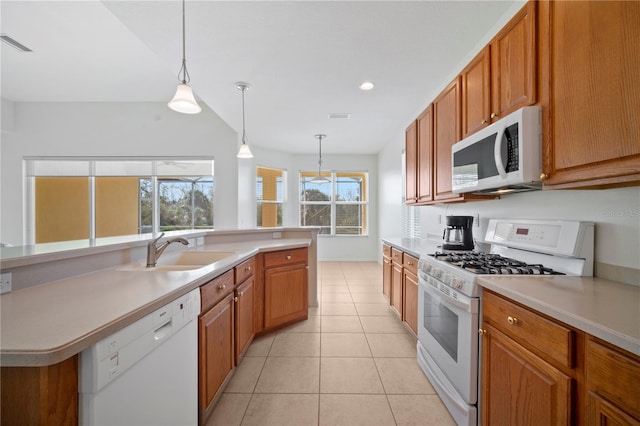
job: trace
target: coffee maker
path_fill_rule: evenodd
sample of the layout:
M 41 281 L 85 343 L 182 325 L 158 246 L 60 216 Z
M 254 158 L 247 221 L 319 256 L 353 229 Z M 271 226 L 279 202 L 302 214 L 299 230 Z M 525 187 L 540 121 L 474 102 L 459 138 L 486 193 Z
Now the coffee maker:
M 443 234 L 443 243 L 442 248 L 445 250 L 473 250 L 474 244 L 472 232 L 473 216 L 446 216 L 446 228 Z

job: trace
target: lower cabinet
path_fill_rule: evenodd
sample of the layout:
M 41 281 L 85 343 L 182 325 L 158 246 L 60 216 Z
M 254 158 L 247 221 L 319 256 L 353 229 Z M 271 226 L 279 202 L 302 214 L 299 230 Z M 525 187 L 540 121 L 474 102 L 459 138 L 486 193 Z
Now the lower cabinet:
M 403 268 L 401 263 L 392 262 L 392 268 L 391 291 L 391 304 L 392 308 L 396 311 L 399 316 L 402 317 L 403 307 Z
M 388 245 L 383 245 L 383 294 L 389 302 L 391 299 L 391 288 L 392 272 L 391 249 Z
M 252 276 L 236 288 L 234 300 L 236 304 L 235 309 L 235 352 L 236 366 L 239 359 L 244 353 L 252 341 L 255 335 L 254 330 L 254 279 Z
M 482 424 L 491 425 L 552 425 L 569 424 L 571 417 L 572 379 L 539 357 L 489 325 L 485 325 L 484 329 L 486 333 L 483 340 L 482 397 Z
M 418 277 L 407 268 L 404 269 L 403 280 L 404 290 L 403 294 L 404 298 L 403 307 L 404 305 L 403 319 L 416 336 L 417 335 L 418 319 Z
M 308 315 L 308 248 L 297 249 L 266 253 L 264 257 L 264 322 L 265 330 L 270 329 L 296 321 L 306 319 Z
M 225 382 L 230 377 L 235 365 L 234 326 L 234 297 L 233 289 L 234 281 L 234 271 L 232 269 L 201 287 L 201 314 L 198 320 L 198 332 L 199 414 L 200 424 L 204 423 L 213 408 L 212 402 Z

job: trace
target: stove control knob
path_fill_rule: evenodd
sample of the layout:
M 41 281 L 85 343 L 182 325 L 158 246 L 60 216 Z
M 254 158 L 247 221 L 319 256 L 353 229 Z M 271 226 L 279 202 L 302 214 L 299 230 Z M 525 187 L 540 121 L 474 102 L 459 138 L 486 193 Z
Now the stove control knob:
M 452 278 L 452 276 L 451 275 L 447 273 L 443 273 L 442 280 L 445 284 L 450 285 Z
M 458 278 L 454 278 L 452 281 L 452 286 L 457 289 L 461 289 L 463 286 L 464 281 L 463 280 Z

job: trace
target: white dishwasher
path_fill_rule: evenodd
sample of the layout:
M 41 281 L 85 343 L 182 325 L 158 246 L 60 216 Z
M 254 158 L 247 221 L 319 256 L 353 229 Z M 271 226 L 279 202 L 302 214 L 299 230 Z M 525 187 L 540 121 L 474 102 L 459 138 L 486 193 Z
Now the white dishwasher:
M 196 425 L 198 421 L 198 377 L 197 373 L 198 355 L 197 348 L 198 344 L 197 317 L 200 311 L 200 290 L 196 289 L 119 331 L 82 352 L 80 356 L 79 399 L 80 421 L 81 425 L 154 425 Z

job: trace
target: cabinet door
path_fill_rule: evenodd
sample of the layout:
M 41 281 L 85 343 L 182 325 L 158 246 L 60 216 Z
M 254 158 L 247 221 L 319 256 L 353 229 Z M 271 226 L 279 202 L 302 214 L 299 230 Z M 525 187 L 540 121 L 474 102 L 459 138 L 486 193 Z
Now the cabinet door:
M 233 294 L 229 294 L 215 306 L 199 317 L 199 400 L 201 415 L 207 408 L 234 367 L 234 339 L 233 326 L 234 302 Z
M 536 102 L 536 80 L 537 76 L 536 45 L 536 1 L 529 1 L 496 36 L 490 44 L 491 54 L 491 77 L 492 119 L 500 118 L 524 106 L 531 105 Z
M 254 330 L 254 278 L 252 277 L 236 288 L 235 295 L 236 307 L 235 316 L 235 354 L 237 363 L 239 356 L 245 352 L 255 335 Z
M 405 188 L 406 204 L 414 204 L 417 200 L 417 169 L 416 167 L 418 160 L 417 122 L 415 121 L 406 129 L 405 136 Z
M 403 268 L 401 264 L 393 263 L 392 272 L 391 288 L 392 292 L 391 297 L 391 305 L 397 312 L 402 319 L 403 305 L 403 296 L 402 292 L 403 288 Z
M 587 420 L 586 424 L 590 426 L 640 426 L 640 420 L 634 418 L 617 407 L 593 392 L 589 392 L 587 402 Z M 635 395 L 636 399 L 639 395 Z
M 434 200 L 440 200 L 462 198 L 452 193 L 452 162 L 451 151 L 452 145 L 460 140 L 460 105 L 461 99 L 459 78 L 451 82 L 447 87 L 433 102 L 434 144 Z
M 491 102 L 490 57 L 490 49 L 488 45 L 473 59 L 461 73 L 462 107 L 462 138 L 466 137 L 487 126 L 490 122 L 491 106 Z
M 545 185 L 559 185 L 564 188 L 584 186 L 619 186 L 640 181 L 640 80 L 640 2 L 636 1 L 588 2 L 540 2 L 546 15 L 541 15 L 542 24 L 548 27 L 549 39 L 543 49 L 545 78 L 549 84 L 549 101 L 548 116 L 543 116 L 543 170 L 546 175 Z
M 418 203 L 432 201 L 433 197 L 432 195 L 433 149 L 433 107 L 431 105 L 417 118 L 417 149 L 418 153 L 416 166 L 417 172 L 417 191 Z
M 383 293 L 386 298 L 391 302 L 391 291 L 392 269 L 393 269 L 390 258 L 383 257 Z
M 418 277 L 409 272 L 405 268 L 403 280 L 404 288 L 404 315 L 403 319 L 417 336 L 418 306 Z
M 308 302 L 308 281 L 306 264 L 265 269 L 265 328 L 271 328 L 294 321 L 307 318 Z
M 492 425 L 566 425 L 571 423 L 571 415 L 572 387 L 571 378 L 521 346 L 494 328 L 485 324 L 486 332 L 483 336 L 482 385 L 482 424 Z

